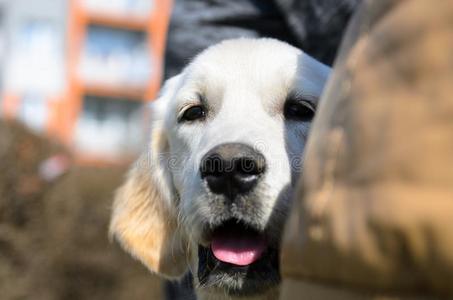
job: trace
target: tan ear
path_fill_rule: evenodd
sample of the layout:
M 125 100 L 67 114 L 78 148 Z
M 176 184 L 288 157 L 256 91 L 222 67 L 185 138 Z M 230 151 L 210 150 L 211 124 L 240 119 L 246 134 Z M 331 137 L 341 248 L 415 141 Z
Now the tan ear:
M 129 172 L 126 181 L 117 191 L 114 202 L 110 226 L 110 235 L 114 237 L 126 251 L 146 265 L 151 271 L 170 278 L 180 277 L 185 273 L 188 267 L 186 256 L 187 245 L 185 236 L 178 224 L 176 202 L 176 198 L 168 165 L 168 143 L 163 130 L 160 126 L 154 126 L 152 130 L 150 152 L 141 156 Z
M 132 168 L 125 183 L 119 189 L 116 194 L 110 226 L 110 234 L 115 237 L 126 251 L 138 259 L 152 271 L 167 277 L 178 277 L 184 274 L 187 268 L 185 250 L 186 246 L 183 235 L 179 232 L 175 209 L 169 206 L 159 190 L 158 185 L 151 175 L 152 167 L 149 163 L 143 163 L 144 159 L 140 159 L 138 163 Z

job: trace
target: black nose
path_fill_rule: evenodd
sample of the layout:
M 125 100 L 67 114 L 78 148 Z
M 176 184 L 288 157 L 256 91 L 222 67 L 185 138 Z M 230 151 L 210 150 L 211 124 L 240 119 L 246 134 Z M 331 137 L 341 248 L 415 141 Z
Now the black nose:
M 252 190 L 265 170 L 266 165 L 264 156 L 251 147 L 244 144 L 236 143 L 229 143 L 217 146 L 210 150 L 202 159 L 200 169 L 201 176 L 207 183 L 210 189 L 213 193 L 225 195 L 232 200 L 239 194 L 245 194 Z

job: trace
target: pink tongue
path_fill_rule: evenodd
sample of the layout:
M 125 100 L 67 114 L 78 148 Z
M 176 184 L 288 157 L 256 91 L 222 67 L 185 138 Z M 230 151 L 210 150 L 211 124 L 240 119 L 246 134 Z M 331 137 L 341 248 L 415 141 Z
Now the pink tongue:
M 215 236 L 211 244 L 211 248 L 214 255 L 220 261 L 240 266 L 247 266 L 258 260 L 262 255 L 266 248 L 266 244 L 264 240 L 257 236 L 234 236 L 223 234 L 219 234 L 221 235 Z

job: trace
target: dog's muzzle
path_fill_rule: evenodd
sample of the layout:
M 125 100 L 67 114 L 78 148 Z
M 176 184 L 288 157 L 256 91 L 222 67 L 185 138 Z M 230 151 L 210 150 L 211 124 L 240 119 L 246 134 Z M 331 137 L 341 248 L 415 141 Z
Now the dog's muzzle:
M 269 239 L 269 234 L 261 227 L 257 225 L 257 207 L 259 207 L 259 199 L 253 194 L 266 171 L 266 161 L 264 155 L 247 145 L 239 143 L 226 143 L 215 147 L 205 154 L 201 161 L 200 168 L 200 175 L 210 192 L 219 196 L 211 206 L 218 208 L 212 213 L 216 216 L 208 223 L 204 232 L 204 243 L 199 245 L 199 259 L 198 278 L 201 286 L 219 288 L 228 294 L 242 296 L 257 294 L 274 286 L 279 282 L 278 259 L 278 247 L 275 242 Z

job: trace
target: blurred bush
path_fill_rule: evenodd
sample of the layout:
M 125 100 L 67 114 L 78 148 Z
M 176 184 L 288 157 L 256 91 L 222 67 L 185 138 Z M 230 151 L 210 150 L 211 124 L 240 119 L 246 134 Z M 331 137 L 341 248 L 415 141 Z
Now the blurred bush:
M 85 167 L 72 167 L 63 175 L 51 182 L 44 180 L 39 173 L 41 164 L 48 158 L 58 153 L 66 153 L 64 149 L 35 134 L 31 133 L 21 125 L 0 121 L 0 214 L 0 296 L 1 300 L 24 299 L 113 299 L 161 299 L 161 281 L 152 275 L 147 270 L 124 253 L 113 243 L 108 240 L 107 233 L 111 202 L 114 190 L 121 182 L 125 169 L 120 167 L 99 168 Z

